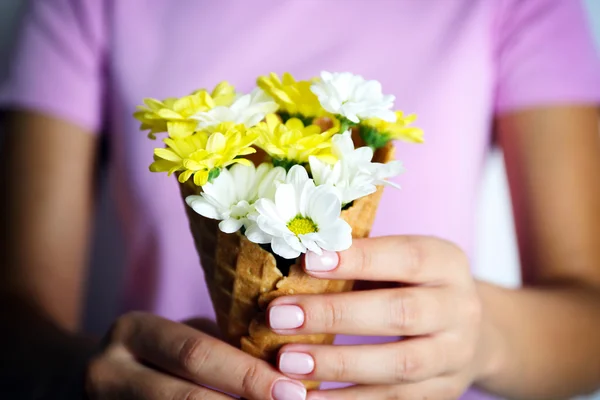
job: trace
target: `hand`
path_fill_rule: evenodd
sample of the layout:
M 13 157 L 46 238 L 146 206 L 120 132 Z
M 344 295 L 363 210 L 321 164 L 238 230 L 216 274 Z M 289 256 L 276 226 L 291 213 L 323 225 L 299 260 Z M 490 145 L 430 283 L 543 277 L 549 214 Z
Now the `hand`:
M 470 275 L 467 258 L 456 246 L 436 238 L 395 236 L 354 241 L 352 248 L 339 254 L 327 253 L 321 256 L 312 253 L 306 254 L 304 266 L 307 273 L 315 277 L 327 279 L 347 279 L 394 282 L 394 288 L 361 291 L 339 294 L 289 296 L 276 299 L 269 305 L 268 314 L 271 329 L 281 334 L 327 333 L 372 336 L 401 336 L 405 339 L 388 344 L 348 346 L 310 345 L 287 345 L 280 350 L 278 366 L 280 370 L 292 378 L 325 381 L 350 382 L 358 385 L 349 388 L 310 392 L 307 399 L 353 399 L 454 399 L 459 397 L 472 382 L 478 366 L 476 362 L 477 345 L 481 327 L 480 317 L 481 307 L 475 284 Z
M 173 322 L 150 314 L 132 313 L 119 318 L 107 336 L 106 344 L 100 355 L 91 362 L 86 372 L 86 391 L 90 399 L 138 399 L 151 400 L 155 399 L 190 400 L 196 399 L 211 400 L 233 399 L 219 391 L 241 396 L 250 400 L 304 400 L 306 392 L 302 384 L 285 377 L 264 361 L 256 359 L 213 337 L 184 324 Z

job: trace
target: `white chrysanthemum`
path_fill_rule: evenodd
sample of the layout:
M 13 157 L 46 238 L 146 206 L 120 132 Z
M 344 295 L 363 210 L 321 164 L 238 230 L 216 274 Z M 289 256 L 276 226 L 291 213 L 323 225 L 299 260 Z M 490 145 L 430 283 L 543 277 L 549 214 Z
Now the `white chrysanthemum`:
M 186 197 L 186 202 L 195 212 L 208 218 L 220 220 L 219 226 L 220 230 L 226 233 L 232 233 L 238 231 L 242 226 L 251 227 L 254 218 L 250 215 L 255 212 L 254 203 L 258 198 L 273 198 L 277 184 L 285 181 L 285 170 L 279 166 L 274 168 L 271 164 L 263 163 L 257 168 L 253 165 L 249 166 L 237 164 L 229 169 L 223 169 L 217 178 L 211 183 L 204 184 L 201 195 L 194 195 Z
M 385 180 L 400 174 L 403 170 L 402 164 L 398 161 L 392 161 L 385 164 L 371 162 L 373 155 L 373 150 L 369 147 L 361 147 L 355 150 L 350 131 L 343 134 L 335 135 L 332 140 L 332 153 L 339 159 L 333 166 L 314 157 L 310 157 L 309 162 L 313 179 L 317 185 L 330 185 L 334 186 L 343 205 L 347 204 L 357 199 L 368 195 L 376 191 L 376 185 L 387 185 L 398 187 L 395 183 Z
M 273 252 L 287 259 L 293 259 L 309 250 L 318 254 L 322 254 L 322 250 L 335 251 L 341 251 L 350 247 L 352 240 L 350 225 L 340 218 L 341 208 L 340 200 L 332 187 L 327 185 L 316 186 L 302 166 L 296 165 L 289 170 L 285 183 L 281 184 L 277 187 L 274 199 L 260 199 L 254 204 L 258 213 L 255 226 L 245 232 L 248 239 L 256 243 L 271 244 Z
M 248 128 L 253 127 L 265 118 L 266 115 L 277 111 L 278 107 L 277 103 L 260 88 L 255 88 L 251 94 L 243 95 L 235 100 L 230 106 L 218 106 L 204 112 L 199 112 L 190 118 L 198 120 L 198 129 L 205 129 L 226 122 L 233 122 L 237 124 L 243 124 Z
M 329 112 L 340 115 L 357 124 L 362 120 L 375 117 L 390 122 L 396 122 L 396 114 L 391 110 L 395 97 L 391 95 L 383 95 L 381 85 L 378 81 L 372 80 L 366 81 L 362 76 L 349 73 L 332 73 L 324 71 L 321 75 L 321 79 L 315 82 L 311 87 L 312 92 L 317 96 L 323 108 Z

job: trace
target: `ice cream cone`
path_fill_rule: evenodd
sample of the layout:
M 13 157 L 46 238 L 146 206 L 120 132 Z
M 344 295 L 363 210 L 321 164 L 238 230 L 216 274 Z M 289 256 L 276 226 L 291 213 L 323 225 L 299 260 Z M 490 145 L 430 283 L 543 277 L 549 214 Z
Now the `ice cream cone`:
M 290 343 L 303 343 L 322 344 L 333 343 L 334 335 L 311 335 L 281 336 L 272 332 L 266 325 L 264 312 L 269 302 L 280 296 L 295 294 L 312 294 L 337 293 L 352 290 L 353 281 L 332 281 L 313 278 L 305 274 L 300 264 L 293 265 L 286 276 L 278 269 L 275 256 L 260 246 L 251 242 L 239 232 L 234 234 L 225 234 L 218 229 L 218 222 L 201 216 L 185 206 L 194 239 L 217 318 L 217 322 L 225 340 L 249 354 L 275 364 L 278 350 L 284 345 Z M 363 238 L 368 236 L 375 217 L 379 201 L 384 189 L 379 186 L 376 192 L 368 196 L 357 200 L 347 209 L 342 212 L 342 216 L 352 227 L 353 238 Z M 393 145 L 389 144 L 375 152 L 374 161 L 384 163 L 394 159 Z M 198 188 L 190 183 L 180 185 L 182 197 L 198 193 Z M 308 389 L 318 388 L 319 382 L 304 382 Z

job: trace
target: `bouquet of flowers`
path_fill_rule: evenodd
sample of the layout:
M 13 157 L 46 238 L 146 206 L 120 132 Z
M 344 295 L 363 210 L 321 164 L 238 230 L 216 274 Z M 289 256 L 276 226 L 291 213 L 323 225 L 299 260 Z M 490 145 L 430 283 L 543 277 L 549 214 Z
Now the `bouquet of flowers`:
M 228 82 L 219 83 L 212 91 L 201 89 L 181 98 L 147 99 L 134 115 L 153 140 L 156 133 L 166 133 L 162 146 L 155 149 L 150 171 L 175 174 L 179 182 L 191 229 L 217 317 L 218 324 L 226 340 L 254 356 L 273 362 L 279 348 L 285 343 L 332 343 L 333 335 L 280 336 L 270 331 L 265 322 L 264 309 L 273 298 L 291 294 L 332 293 L 351 290 L 353 282 L 316 279 L 304 273 L 299 261 L 305 252 L 342 251 L 350 248 L 353 238 L 368 237 L 384 185 L 397 186 L 387 179 L 402 173 L 402 164 L 394 159 L 392 140 L 422 142 L 422 130 L 411 126 L 416 117 L 392 110 L 395 96 L 384 95 L 379 82 L 348 73 L 322 73 L 320 77 L 298 82 L 290 74 L 262 76 L 257 79 L 257 87 L 249 94 L 238 93 Z M 318 383 L 306 383 L 309 388 L 317 387 Z

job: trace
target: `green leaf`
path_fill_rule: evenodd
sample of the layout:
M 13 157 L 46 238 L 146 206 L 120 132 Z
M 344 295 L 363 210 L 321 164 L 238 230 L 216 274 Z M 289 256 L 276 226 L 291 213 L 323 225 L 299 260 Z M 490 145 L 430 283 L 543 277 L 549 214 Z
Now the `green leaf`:
M 390 138 L 387 134 L 379 132 L 374 128 L 370 126 L 365 125 L 361 125 L 359 129 L 360 136 L 366 144 L 374 150 L 378 149 L 385 146 L 390 140 Z
M 337 115 L 338 120 L 339 118 L 340 124 L 340 128 L 339 133 L 344 133 L 349 129 L 357 125 L 357 124 L 344 117 L 340 115 Z
M 208 182 L 213 183 L 214 179 L 215 179 L 220 175 L 221 169 L 219 168 L 213 168 L 209 171 L 208 178 Z
M 286 170 L 286 172 L 290 170 L 294 165 L 300 165 L 304 166 L 305 165 L 294 160 L 283 159 L 277 158 L 272 158 L 272 159 L 273 164 L 276 168 L 277 166 L 282 167 Z
M 301 120 L 305 127 L 313 124 L 314 117 L 312 116 L 305 116 L 301 114 L 297 113 L 298 114 L 291 114 L 285 111 L 279 111 L 278 114 L 281 118 L 284 124 L 290 119 L 292 118 L 296 118 L 300 120 Z

